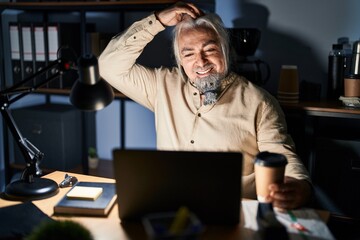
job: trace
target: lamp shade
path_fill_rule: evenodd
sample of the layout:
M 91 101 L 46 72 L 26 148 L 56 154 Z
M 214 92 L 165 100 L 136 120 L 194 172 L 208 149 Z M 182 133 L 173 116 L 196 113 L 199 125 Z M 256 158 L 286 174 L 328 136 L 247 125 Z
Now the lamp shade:
M 114 98 L 114 93 L 111 86 L 106 82 L 100 78 L 98 66 L 98 62 L 96 57 L 92 55 L 85 55 L 78 60 L 78 65 L 79 79 L 73 86 L 70 95 L 70 100 L 73 105 L 81 110 L 90 111 L 100 110 L 110 104 Z

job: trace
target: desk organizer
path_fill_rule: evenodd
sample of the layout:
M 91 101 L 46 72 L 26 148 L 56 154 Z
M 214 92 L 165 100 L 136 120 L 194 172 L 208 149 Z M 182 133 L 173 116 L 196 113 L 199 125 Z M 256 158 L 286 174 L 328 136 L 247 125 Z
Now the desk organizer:
M 172 223 L 173 223 L 176 216 L 176 212 L 166 212 L 168 213 L 163 213 L 149 214 L 143 218 L 143 224 L 146 232 L 150 240 L 151 239 L 197 239 L 199 235 L 203 232 L 203 227 L 199 219 L 193 214 L 189 212 L 188 218 L 186 221 L 186 225 L 176 234 L 170 232 L 169 230 Z

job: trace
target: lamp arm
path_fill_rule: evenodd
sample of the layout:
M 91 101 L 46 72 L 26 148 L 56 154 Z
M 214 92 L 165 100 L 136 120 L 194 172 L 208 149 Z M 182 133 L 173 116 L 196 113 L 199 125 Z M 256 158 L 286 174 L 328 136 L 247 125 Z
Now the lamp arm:
M 66 62 L 61 59 L 58 59 L 39 71 L 34 74 L 11 87 L 0 92 L 0 111 L 3 117 L 13 136 L 16 140 L 16 142 L 22 154 L 25 159 L 26 165 L 21 178 L 29 182 L 33 182 L 34 175 L 41 175 L 42 173 L 38 165 L 42 159 L 44 155 L 41 151 L 34 146 L 30 141 L 23 137 L 10 112 L 9 106 L 13 103 L 32 92 L 41 86 L 60 76 L 66 71 L 70 69 L 70 63 Z M 50 77 L 45 79 L 32 87 L 25 88 L 21 87 L 26 83 L 43 74 L 55 66 L 59 66 L 58 71 Z M 11 96 L 17 94 L 16 96 L 11 98 Z
M 0 92 L 1 97 L 2 96 L 7 96 L 8 100 L 7 99 L 7 104 L 12 104 L 12 103 L 17 101 L 27 95 L 35 91 L 35 90 L 49 82 L 63 74 L 64 72 L 69 70 L 71 69 L 73 64 L 70 62 L 64 61 L 63 59 L 59 58 L 37 72 L 27 78 L 12 86 Z M 25 84 L 40 76 L 56 66 L 60 66 L 56 73 L 51 76 L 50 77 L 43 80 L 39 83 L 31 87 L 21 87 Z M 10 98 L 10 96 L 14 95 L 17 94 L 17 96 Z
M 32 144 L 25 138 L 21 134 L 8 108 L 3 106 L 0 109 L 2 115 L 13 136 L 16 140 L 16 144 L 17 144 L 24 158 L 26 163 L 26 167 L 22 175 L 21 179 L 26 179 L 30 182 L 34 181 L 33 180 L 33 175 L 41 175 L 42 173 L 38 165 L 40 161 L 41 161 L 43 157 L 43 153 L 42 153 Z

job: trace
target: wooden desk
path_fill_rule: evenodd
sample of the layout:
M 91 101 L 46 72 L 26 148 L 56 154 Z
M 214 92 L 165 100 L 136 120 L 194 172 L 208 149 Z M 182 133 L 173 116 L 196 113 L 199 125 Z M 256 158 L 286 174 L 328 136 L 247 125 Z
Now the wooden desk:
M 107 217 L 87 217 L 73 216 L 65 217 L 53 216 L 53 207 L 65 194 L 70 188 L 64 188 L 60 189 L 59 193 L 53 197 L 41 200 L 33 201 L 34 204 L 45 213 L 55 219 L 69 219 L 80 223 L 90 230 L 96 240 L 126 240 L 131 239 L 135 240 L 140 239 L 147 239 L 146 234 L 141 224 L 137 223 L 125 224 L 121 224 L 118 215 L 118 206 L 116 203 Z M 201 239 L 227 239 L 231 240 L 242 239 L 253 239 L 255 232 L 241 226 L 244 222 L 242 213 L 241 216 L 241 223 L 233 227 L 219 226 L 206 226 L 206 229 L 204 233 L 201 237 Z M 115 182 L 114 179 L 105 178 L 90 176 L 79 174 L 69 174 L 77 177 L 79 181 Z M 64 179 L 65 172 L 56 171 L 45 176 L 59 183 Z M 0 207 L 11 206 L 21 202 L 16 202 L 0 199 Z M 327 222 L 330 213 L 319 211 L 321 218 Z
M 146 234 L 141 224 L 130 223 L 128 224 L 121 224 L 118 214 L 118 206 L 116 203 L 107 217 L 86 217 L 74 216 L 64 217 L 54 216 L 53 206 L 62 198 L 69 189 L 70 188 L 61 188 L 58 194 L 52 197 L 46 199 L 33 201 L 34 204 L 45 213 L 55 219 L 70 219 L 79 222 L 92 232 L 95 240 L 110 240 L 147 239 Z M 250 239 L 254 232 L 248 229 L 242 228 L 240 224 L 234 227 L 207 226 L 203 239 L 227 239 L 231 240 L 240 239 Z M 90 176 L 79 174 L 69 174 L 77 177 L 79 181 L 115 182 L 114 179 Z M 57 171 L 46 175 L 46 178 L 52 179 L 58 183 L 60 183 L 64 178 L 66 172 Z M 0 207 L 10 206 L 13 205 L 18 204 L 21 202 L 8 201 L 0 198 Z
M 321 190 L 317 198 L 319 207 L 342 216 L 360 219 L 360 209 L 359 205 L 360 197 L 360 191 L 356 183 L 360 182 L 360 121 L 360 108 L 350 108 L 343 105 L 341 101 L 333 101 L 311 102 L 301 102 L 297 104 L 282 104 L 281 106 L 286 116 L 288 125 L 288 131 L 295 141 L 297 152 L 303 160 L 309 171 L 315 187 Z
M 351 118 L 360 119 L 360 108 L 352 108 L 344 106 L 340 101 L 322 101 L 320 102 L 300 102 L 296 104 L 281 104 L 281 105 L 285 112 L 291 112 L 295 111 L 298 112 L 302 112 L 309 116 L 331 117 L 346 118 Z
M 341 101 L 323 101 L 319 102 L 300 102 L 296 104 L 280 104 L 287 118 L 289 128 L 289 132 L 293 137 L 299 151 L 298 154 L 302 157 L 310 172 L 312 178 L 315 174 L 315 155 L 316 138 L 322 134 L 319 131 L 321 123 L 325 120 L 334 122 L 338 121 L 339 123 L 335 125 L 333 124 L 332 128 L 327 130 L 327 135 L 336 134 L 336 131 L 341 128 L 348 130 L 350 126 L 348 123 L 349 121 L 356 122 L 360 119 L 360 108 L 352 108 L 344 106 Z M 347 132 L 352 132 L 357 136 L 356 131 L 358 129 L 354 128 Z

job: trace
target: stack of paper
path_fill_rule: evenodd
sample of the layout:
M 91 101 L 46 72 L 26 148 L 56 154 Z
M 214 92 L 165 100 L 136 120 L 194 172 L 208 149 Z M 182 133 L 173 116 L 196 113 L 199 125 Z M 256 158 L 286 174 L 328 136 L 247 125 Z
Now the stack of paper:
M 289 234 L 289 239 L 293 240 L 300 239 L 326 239 L 331 240 L 335 239 L 330 231 L 327 226 L 319 216 L 314 209 L 303 208 L 298 210 L 293 210 L 290 215 L 286 212 L 283 213 L 275 210 L 276 216 L 279 222 L 283 224 L 286 227 Z M 251 229 L 258 232 L 259 228 L 255 216 L 257 215 L 258 201 L 247 200 L 242 202 L 242 209 L 244 216 L 245 223 L 243 227 Z M 296 221 L 307 230 L 300 230 L 294 227 L 294 217 L 296 217 Z

